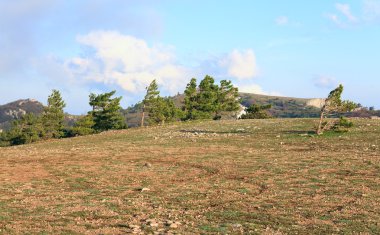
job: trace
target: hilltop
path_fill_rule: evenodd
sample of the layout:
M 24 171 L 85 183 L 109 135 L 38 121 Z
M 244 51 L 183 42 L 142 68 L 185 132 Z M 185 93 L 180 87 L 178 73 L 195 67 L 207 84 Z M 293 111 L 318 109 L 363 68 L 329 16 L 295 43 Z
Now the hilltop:
M 4 105 L 0 105 L 0 129 L 5 129 L 9 127 L 12 120 L 20 118 L 27 113 L 32 113 L 37 115 L 42 113 L 44 107 L 43 104 L 36 100 L 32 99 L 21 99 Z
M 317 99 L 295 98 L 289 97 L 271 96 L 248 93 L 238 93 L 241 98 L 241 104 L 247 107 L 253 104 L 266 105 L 271 103 L 272 107 L 269 111 L 274 117 L 279 118 L 303 118 L 318 117 L 320 114 L 321 103 L 324 101 L 321 99 Z M 124 111 L 129 126 L 131 127 L 139 125 L 141 114 L 141 108 L 139 103 L 135 105 L 130 107 Z M 179 107 L 182 105 L 184 98 L 184 94 L 179 94 L 172 97 L 177 107 Z M 225 118 L 231 117 L 231 115 L 225 115 Z
M 323 99 L 319 98 L 299 98 L 263 95 L 248 93 L 239 93 L 241 100 L 241 104 L 246 107 L 247 107 L 253 104 L 266 105 L 271 103 L 272 107 L 269 111 L 274 118 L 314 118 L 319 117 Z M 0 105 L 0 129 L 5 129 L 9 127 L 11 121 L 22 116 L 27 112 L 31 112 L 38 115 L 42 113 L 43 109 L 43 104 L 33 99 L 25 99 L 19 100 L 4 105 Z M 141 104 L 139 103 L 123 110 L 123 113 L 126 118 L 128 126 L 133 127 L 139 126 L 141 117 Z M 350 116 L 366 117 L 375 116 L 380 116 L 380 110 L 372 113 L 360 112 L 348 114 Z M 183 103 L 184 98 L 183 94 L 178 94 L 170 98 L 172 98 L 177 107 L 181 107 Z M 68 125 L 72 125 L 74 121 L 79 117 L 75 115 L 65 114 L 65 120 Z M 225 114 L 223 119 L 228 119 L 233 116 L 230 114 Z
M 380 143 L 378 137 L 380 133 L 380 120 L 356 119 L 354 128 L 348 133 L 333 133 L 318 137 L 312 134 L 316 119 L 272 119 L 268 120 L 237 120 L 184 122 L 170 125 L 105 132 L 97 135 L 50 141 L 21 146 L 3 148 L 0 152 L 0 233 L 9 234 L 21 233 L 42 234 L 128 234 L 133 232 L 147 234 L 155 232 L 189 234 L 329 234 L 346 233 L 380 234 L 380 206 Z

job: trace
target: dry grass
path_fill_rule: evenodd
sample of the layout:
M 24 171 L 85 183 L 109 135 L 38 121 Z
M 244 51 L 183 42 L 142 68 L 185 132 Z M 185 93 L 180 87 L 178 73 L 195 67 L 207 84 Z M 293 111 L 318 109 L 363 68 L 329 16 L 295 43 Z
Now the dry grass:
M 0 234 L 103 234 L 150 233 L 263 234 L 380 234 L 380 122 L 376 120 L 355 120 L 356 126 L 348 133 L 326 135 L 322 137 L 308 135 L 315 121 L 306 119 L 272 120 L 218 121 L 174 124 L 168 126 L 111 132 L 95 135 L 0 149 Z M 170 227 L 167 220 L 180 223 Z

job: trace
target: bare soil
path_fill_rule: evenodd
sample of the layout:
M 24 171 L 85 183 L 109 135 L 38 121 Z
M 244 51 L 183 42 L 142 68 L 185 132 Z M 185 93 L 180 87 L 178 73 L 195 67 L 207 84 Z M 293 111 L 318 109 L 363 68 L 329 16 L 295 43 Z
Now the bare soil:
M 201 234 L 380 234 L 380 120 L 354 120 L 356 126 L 347 133 L 327 133 L 323 136 L 315 136 L 312 132 L 317 120 L 309 119 L 276 119 L 270 120 L 217 121 L 178 123 L 160 127 L 138 128 L 121 131 L 112 131 L 96 135 L 44 142 L 28 145 L 0 149 L 0 234 Z

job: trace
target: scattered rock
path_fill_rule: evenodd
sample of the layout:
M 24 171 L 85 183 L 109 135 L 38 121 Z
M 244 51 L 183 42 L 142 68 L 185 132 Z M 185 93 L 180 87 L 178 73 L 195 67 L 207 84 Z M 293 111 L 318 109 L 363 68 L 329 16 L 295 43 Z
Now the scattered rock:
M 152 166 L 152 164 L 147 162 L 147 163 L 144 164 L 144 167 L 151 168 Z
M 127 226 L 131 229 L 135 229 L 133 230 L 137 229 L 140 229 L 140 226 L 139 225 L 135 225 L 131 224 Z
M 181 223 L 180 222 L 170 221 L 172 220 L 167 220 L 165 224 L 167 226 L 170 228 L 174 228 L 175 229 L 179 227 L 180 224 L 181 226 Z
M 150 223 L 149 225 L 152 227 L 158 227 L 158 223 Z
M 236 229 L 237 228 L 242 228 L 242 225 L 237 223 L 235 224 L 233 224 L 232 227 Z
M 141 188 L 140 190 L 141 192 L 150 191 L 150 189 L 148 188 Z
M 167 220 L 165 224 L 168 226 L 169 226 L 174 223 L 173 221 L 169 220 Z
M 149 225 L 151 227 L 158 227 L 159 226 L 158 222 L 154 219 L 147 219 L 146 221 L 147 225 Z
M 169 226 L 171 228 L 178 228 L 178 224 L 174 223 Z

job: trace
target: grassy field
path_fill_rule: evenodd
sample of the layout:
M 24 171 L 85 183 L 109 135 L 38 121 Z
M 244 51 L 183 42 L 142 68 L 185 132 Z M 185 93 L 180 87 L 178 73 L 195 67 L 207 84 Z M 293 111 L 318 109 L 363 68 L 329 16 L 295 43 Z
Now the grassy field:
M 139 128 L 88 136 L 0 149 L 0 234 L 126 234 L 130 233 L 157 234 L 200 234 L 376 234 L 380 234 L 380 120 L 355 120 L 355 127 L 348 133 L 333 133 L 318 137 L 311 134 L 316 121 L 311 119 L 275 119 L 270 120 L 214 121 L 173 124 L 163 127 Z

